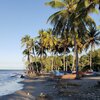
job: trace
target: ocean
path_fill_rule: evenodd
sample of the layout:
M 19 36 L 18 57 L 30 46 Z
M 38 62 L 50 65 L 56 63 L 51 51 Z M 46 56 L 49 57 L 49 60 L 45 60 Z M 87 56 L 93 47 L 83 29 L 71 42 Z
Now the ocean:
M 23 84 L 22 84 L 18 82 L 25 80 L 21 78 L 20 79 L 20 74 L 24 74 L 24 71 L 20 70 L 0 70 L 0 96 L 11 94 L 17 91 L 18 90 L 24 89 L 23 88 Z

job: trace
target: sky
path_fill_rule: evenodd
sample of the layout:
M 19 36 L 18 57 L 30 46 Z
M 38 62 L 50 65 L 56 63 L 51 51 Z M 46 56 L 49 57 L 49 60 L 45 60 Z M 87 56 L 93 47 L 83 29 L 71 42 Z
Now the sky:
M 25 67 L 24 63 L 22 59 L 23 59 L 21 44 L 21 38 L 27 34 L 28 34 L 33 37 L 37 36 L 38 34 L 38 30 L 42 29 L 46 29 L 52 26 L 49 26 L 51 25 L 46 23 L 49 16 L 55 12 L 55 9 L 53 9 L 49 7 L 44 4 L 46 2 L 51 0 L 0 0 L 0 69 L 21 69 L 25 68 Z M 96 15 L 92 15 L 98 26 L 100 22 L 100 14 Z

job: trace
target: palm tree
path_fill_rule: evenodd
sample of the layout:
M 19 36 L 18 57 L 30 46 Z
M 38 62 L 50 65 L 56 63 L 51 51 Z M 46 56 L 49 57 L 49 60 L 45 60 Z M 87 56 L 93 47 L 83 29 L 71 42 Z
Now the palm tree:
M 27 56 L 27 60 L 28 64 L 27 63 L 28 67 L 28 70 L 32 72 L 33 72 L 33 67 L 31 63 L 32 63 L 31 58 L 32 57 L 34 53 L 34 49 L 35 45 L 34 43 L 34 39 L 32 38 L 28 35 L 25 36 L 21 39 L 22 47 L 25 46 L 25 50 L 23 52 L 24 55 Z M 30 65 L 31 65 L 31 66 L 30 67 Z
M 52 64 L 51 69 L 52 71 L 54 67 L 54 54 L 56 54 L 56 47 L 58 39 L 54 36 L 53 37 L 52 30 L 53 29 L 48 29 L 47 32 L 47 37 L 45 43 L 47 45 L 45 45 L 47 49 L 51 54 L 52 55 L 51 60 Z
M 73 38 L 74 44 L 75 53 L 76 57 L 76 74 L 77 76 L 75 77 L 78 77 L 78 49 L 76 40 L 76 36 L 80 37 L 80 35 L 83 39 L 82 35 L 83 37 L 83 35 L 86 31 L 86 27 L 85 26 L 89 23 L 84 23 L 88 21 L 86 20 L 92 20 L 92 17 L 91 19 L 89 15 L 88 17 L 88 13 L 92 7 L 93 10 L 94 6 L 94 2 L 89 4 L 90 5 L 85 5 L 84 0 L 62 0 L 64 1 L 60 0 L 52 0 L 52 1 L 45 4 L 49 5 L 54 8 L 60 8 L 62 9 L 49 17 L 49 21 L 50 19 L 52 24 L 53 22 L 54 26 L 53 33 L 54 34 L 58 35 L 57 34 L 61 36 L 65 36 L 66 39 L 69 33 L 70 33 L 71 38 Z
M 94 48 L 95 50 L 95 45 L 98 45 L 96 46 L 100 45 L 100 31 L 95 28 L 97 27 L 92 24 L 93 25 L 89 26 L 89 28 L 86 41 L 84 42 L 86 42 L 84 46 L 85 50 L 88 50 L 90 47 L 90 70 L 92 66 L 92 53 Z
M 84 45 L 85 40 L 82 39 L 78 37 L 76 37 L 77 46 L 78 54 L 81 54 L 83 49 L 84 49 L 83 43 Z M 76 59 L 75 52 L 75 48 L 73 47 L 73 49 L 72 50 L 74 53 L 73 58 L 72 71 L 75 71 L 75 63 Z M 75 45 L 75 44 L 73 45 L 73 40 L 72 39 L 72 44 L 73 46 Z M 79 61 L 78 60 L 78 62 L 79 62 Z
M 63 38 L 59 39 L 59 40 L 56 47 L 57 52 L 61 54 L 62 52 L 63 54 L 63 59 L 64 65 L 63 63 L 64 69 L 65 72 L 66 70 L 66 54 L 70 52 L 69 48 L 70 44 L 70 39 L 66 39 Z
M 29 47 L 30 43 L 29 45 L 30 37 L 31 36 L 28 35 L 24 36 L 21 40 L 22 48 L 24 45 L 26 49 L 23 51 L 23 54 L 27 55 L 27 60 L 30 64 L 30 52 Z
M 45 30 L 40 30 L 39 32 L 39 36 L 37 38 L 38 40 L 36 42 L 36 47 L 35 45 L 36 53 L 39 57 L 40 56 L 41 67 L 43 70 L 43 62 L 42 61 L 44 56 L 46 56 L 46 50 L 44 42 L 45 36 Z

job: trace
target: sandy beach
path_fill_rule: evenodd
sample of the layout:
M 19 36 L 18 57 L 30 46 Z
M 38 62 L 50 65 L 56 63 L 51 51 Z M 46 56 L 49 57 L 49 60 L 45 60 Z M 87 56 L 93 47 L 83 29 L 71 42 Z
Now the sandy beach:
M 98 85 L 98 80 L 100 83 L 100 76 L 96 77 L 85 77 L 80 80 L 63 80 L 53 79 L 49 77 L 41 76 L 33 78 L 25 78 L 25 80 L 20 83 L 24 84 L 24 88 L 21 90 L 17 91 L 14 93 L 9 95 L 3 96 L 0 97 L 0 100 L 100 100 L 100 85 Z

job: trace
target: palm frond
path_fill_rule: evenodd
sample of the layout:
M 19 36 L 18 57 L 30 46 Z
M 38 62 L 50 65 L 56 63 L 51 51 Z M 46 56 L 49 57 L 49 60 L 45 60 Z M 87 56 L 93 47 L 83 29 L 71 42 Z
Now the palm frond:
M 93 36 L 95 37 L 99 36 L 100 38 L 100 31 L 97 31 L 95 35 Z
M 46 2 L 45 5 L 51 6 L 53 8 L 61 8 L 59 9 L 66 7 L 66 4 L 58 0 L 53 0 L 50 2 Z

